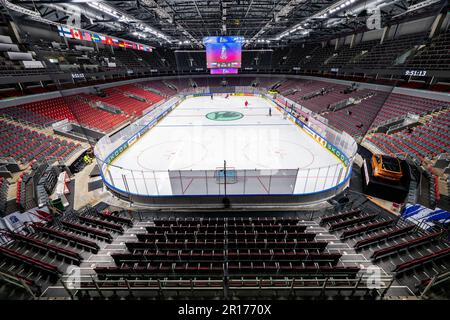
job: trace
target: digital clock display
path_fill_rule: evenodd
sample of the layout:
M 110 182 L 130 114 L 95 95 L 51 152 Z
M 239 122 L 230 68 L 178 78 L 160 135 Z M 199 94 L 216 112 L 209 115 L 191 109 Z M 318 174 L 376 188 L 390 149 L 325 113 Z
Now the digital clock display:
M 426 70 L 406 70 L 405 73 L 406 76 L 413 76 L 422 77 L 426 76 L 427 72 Z

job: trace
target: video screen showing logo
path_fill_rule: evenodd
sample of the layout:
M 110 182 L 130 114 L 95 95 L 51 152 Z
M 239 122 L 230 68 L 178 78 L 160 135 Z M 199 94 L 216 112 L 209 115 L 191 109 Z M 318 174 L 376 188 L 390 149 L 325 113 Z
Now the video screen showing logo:
M 207 63 L 207 68 L 240 68 L 241 66 L 243 37 L 206 37 L 202 40 L 206 47 Z

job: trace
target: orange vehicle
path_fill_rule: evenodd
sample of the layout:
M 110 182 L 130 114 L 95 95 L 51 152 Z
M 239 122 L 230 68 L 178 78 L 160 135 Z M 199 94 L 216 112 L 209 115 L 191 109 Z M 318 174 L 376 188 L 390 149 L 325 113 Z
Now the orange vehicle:
M 372 157 L 372 164 L 373 176 L 380 178 L 389 180 L 394 181 L 398 181 L 402 178 L 403 174 L 400 162 L 397 158 L 378 154 L 374 154 Z

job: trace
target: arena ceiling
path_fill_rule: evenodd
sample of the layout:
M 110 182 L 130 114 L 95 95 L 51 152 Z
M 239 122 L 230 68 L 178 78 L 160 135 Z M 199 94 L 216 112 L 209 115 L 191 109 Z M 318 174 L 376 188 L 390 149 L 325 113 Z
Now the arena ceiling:
M 247 41 L 246 46 L 271 46 L 313 40 L 329 39 L 341 35 L 368 30 L 367 22 L 368 16 L 379 10 L 381 17 L 381 26 L 437 13 L 448 5 L 446 0 L 261 0 L 123 0 L 119 1 L 71 0 L 1 0 L 3 4 L 16 18 L 25 19 L 30 18 L 30 14 L 26 9 L 36 13 L 42 19 L 129 39 L 136 39 L 157 46 L 184 47 L 200 47 L 203 36 L 228 35 L 244 36 Z

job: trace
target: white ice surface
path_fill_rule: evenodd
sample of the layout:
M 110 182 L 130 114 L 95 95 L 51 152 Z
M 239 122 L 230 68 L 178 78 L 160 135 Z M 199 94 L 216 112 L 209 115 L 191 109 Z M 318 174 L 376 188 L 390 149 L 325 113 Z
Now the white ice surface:
M 231 96 L 227 99 L 217 96 L 213 100 L 209 96 L 186 99 L 154 127 L 117 158 L 113 162 L 105 178 L 117 188 L 137 194 L 160 195 L 172 195 L 173 193 L 167 170 L 215 170 L 226 161 L 228 167 L 239 169 L 299 169 L 294 189 L 296 194 L 315 192 L 330 188 L 343 180 L 345 171 L 341 163 L 333 155 L 314 140 L 300 128 L 287 119 L 275 108 L 273 103 L 260 97 Z M 236 111 L 245 115 L 241 119 L 232 121 L 217 121 L 206 119 L 206 114 L 215 111 Z M 245 108 L 244 103 L 247 99 L 249 106 Z M 269 116 L 269 107 L 272 111 L 272 116 Z

